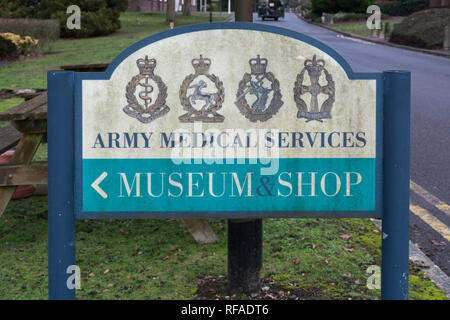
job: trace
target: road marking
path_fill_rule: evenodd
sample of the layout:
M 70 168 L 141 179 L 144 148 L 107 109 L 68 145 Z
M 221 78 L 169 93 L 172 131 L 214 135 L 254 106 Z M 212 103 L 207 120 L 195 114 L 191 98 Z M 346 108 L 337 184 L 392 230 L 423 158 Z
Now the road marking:
M 337 37 L 340 38 L 346 39 L 356 42 L 370 45 L 374 45 L 374 43 L 373 43 L 359 39 L 345 36 L 340 34 L 338 34 Z
M 99 193 L 99 194 L 102 198 L 106 199 L 108 196 L 99 186 L 100 183 L 106 178 L 107 174 L 107 172 L 103 172 L 91 185 L 92 188 Z
M 439 210 L 445 213 L 449 216 L 450 216 L 450 205 L 447 204 L 436 197 L 411 180 L 410 181 L 410 189 L 427 201 L 429 203 L 434 206 Z
M 450 241 L 450 229 L 442 222 L 425 209 L 419 206 L 415 205 L 410 205 L 410 211 L 415 215 L 418 217 L 436 231 L 443 237 L 448 241 Z

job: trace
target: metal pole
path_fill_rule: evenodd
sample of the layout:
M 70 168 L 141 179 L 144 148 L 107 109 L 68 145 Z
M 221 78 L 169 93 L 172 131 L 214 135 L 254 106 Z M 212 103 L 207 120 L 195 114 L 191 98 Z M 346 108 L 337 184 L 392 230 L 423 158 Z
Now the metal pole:
M 75 265 L 75 229 L 74 206 L 74 72 L 49 71 L 47 75 L 48 83 L 48 187 L 48 253 L 49 299 L 59 299 L 70 300 L 75 299 L 75 288 L 69 289 L 67 281 L 71 274 L 67 274 L 67 267 Z
M 249 293 L 254 292 L 260 289 L 260 272 L 262 265 L 262 244 L 263 240 L 262 223 L 262 218 L 255 220 L 228 220 L 228 290 L 230 294 L 238 292 L 242 292 Z
M 248 22 L 253 22 L 253 0 L 240 0 L 235 2 L 235 8 L 236 6 L 235 13 L 235 21 Z
M 447 50 L 446 51 L 450 50 L 450 25 L 446 25 L 444 29 L 444 37 L 443 46 L 443 50 Z
M 383 163 L 384 176 L 383 189 L 382 250 L 382 277 L 381 281 L 382 287 L 382 299 L 391 300 L 408 300 L 408 282 L 409 240 L 409 201 L 410 137 L 410 72 L 404 71 L 387 71 L 383 73 L 384 85 L 384 96 Z
M 263 226 L 262 219 L 244 220 L 237 220 L 228 220 L 228 291 L 231 293 L 241 292 L 250 293 L 260 289 L 260 272 L 262 265 L 262 256 Z M 236 1 L 235 18 L 236 22 L 253 22 L 253 0 Z
M 228 0 L 228 14 L 231 14 L 231 0 Z

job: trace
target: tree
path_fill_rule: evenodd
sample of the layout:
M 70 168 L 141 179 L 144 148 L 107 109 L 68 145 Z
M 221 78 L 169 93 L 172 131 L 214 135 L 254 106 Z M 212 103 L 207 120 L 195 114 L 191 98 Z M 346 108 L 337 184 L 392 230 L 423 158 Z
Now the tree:
M 175 23 L 175 0 L 167 0 L 167 4 L 166 19 L 167 23 L 169 23 L 171 22 Z
M 191 16 L 191 3 L 190 5 L 191 0 L 184 0 L 183 11 L 183 16 Z

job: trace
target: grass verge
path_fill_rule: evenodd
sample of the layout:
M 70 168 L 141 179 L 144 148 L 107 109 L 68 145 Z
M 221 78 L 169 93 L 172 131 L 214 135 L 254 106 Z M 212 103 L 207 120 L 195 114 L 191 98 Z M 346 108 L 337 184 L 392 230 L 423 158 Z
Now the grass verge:
M 220 239 L 219 243 L 202 245 L 196 243 L 180 220 L 135 219 L 131 220 L 80 220 L 76 222 L 76 241 L 77 263 L 81 270 L 81 288 L 77 293 L 77 299 L 199 299 L 199 289 L 205 278 L 218 278 L 225 282 L 227 261 L 227 233 L 225 220 L 210 220 L 210 224 Z M 381 239 L 378 231 L 369 219 L 265 219 L 264 223 L 263 266 L 261 276 L 277 284 L 277 291 L 289 297 L 289 292 L 295 292 L 300 299 L 380 299 L 380 290 L 368 289 L 366 284 L 370 275 L 366 270 L 372 265 L 381 266 Z M 0 222 L 0 299 L 47 299 L 47 197 L 32 197 L 11 202 Z M 410 299 L 447 299 L 416 267 L 412 266 L 410 278 Z M 220 285 L 219 296 L 226 296 L 225 285 Z M 239 296 L 234 298 L 245 299 L 249 297 Z
M 337 24 L 327 26 L 333 29 L 344 32 L 359 36 L 366 37 L 370 37 L 372 33 L 372 30 L 368 29 L 366 23 L 356 23 L 352 24 Z M 393 31 L 394 26 L 399 23 L 397 22 L 389 22 L 389 30 Z
M 126 12 L 121 14 L 120 20 L 122 25 L 121 29 L 117 32 L 108 36 L 79 39 L 59 39 L 54 43 L 52 53 L 40 57 L 27 59 L 11 63 L 0 68 L 0 88 L 16 89 L 23 88 L 46 88 L 46 71 L 60 69 L 60 65 L 71 64 L 80 64 L 107 63 L 111 61 L 121 52 L 131 45 L 142 39 L 151 35 L 168 29 L 164 13 L 158 12 Z M 209 22 L 209 14 L 198 13 L 194 13 L 189 17 L 185 17 L 178 13 L 176 17 L 176 26 Z M 225 14 L 221 15 L 213 15 L 213 22 L 223 21 L 230 17 Z M 136 17 L 139 17 L 140 24 L 136 26 Z

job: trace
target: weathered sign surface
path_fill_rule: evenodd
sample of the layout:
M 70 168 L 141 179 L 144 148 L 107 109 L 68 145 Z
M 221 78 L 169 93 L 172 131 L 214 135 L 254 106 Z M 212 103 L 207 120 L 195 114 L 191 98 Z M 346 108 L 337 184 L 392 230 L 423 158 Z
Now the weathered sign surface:
M 195 26 L 145 39 L 131 47 L 114 60 L 105 73 L 76 74 L 75 83 L 77 160 L 76 165 L 76 213 L 78 218 L 147 216 L 212 217 L 365 216 L 380 217 L 381 178 L 381 125 L 382 91 L 380 74 L 357 74 L 332 50 L 310 38 L 281 29 L 248 24 L 217 24 L 206 30 Z

